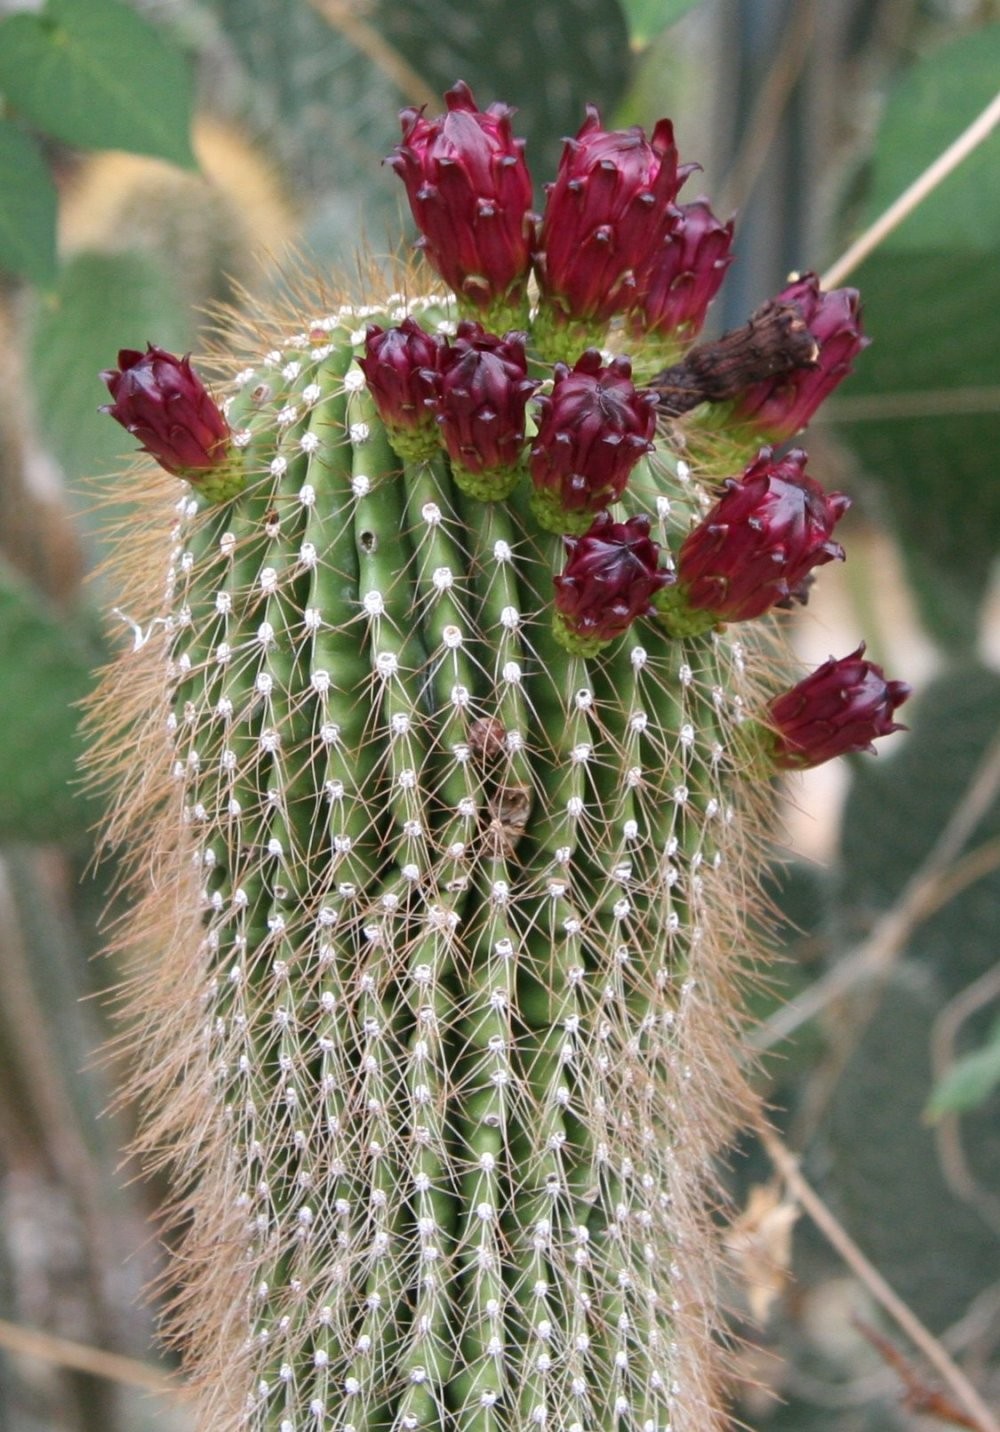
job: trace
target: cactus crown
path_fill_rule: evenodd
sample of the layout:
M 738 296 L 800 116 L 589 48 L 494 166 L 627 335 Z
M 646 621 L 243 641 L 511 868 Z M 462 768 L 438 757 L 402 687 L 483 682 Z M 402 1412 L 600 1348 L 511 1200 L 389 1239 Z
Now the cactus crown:
M 774 745 L 763 703 L 784 660 L 773 638 L 720 627 L 676 638 L 650 609 L 649 595 L 669 585 L 669 559 L 601 640 L 574 640 L 571 615 L 554 614 L 554 581 L 567 561 L 552 502 L 531 501 L 523 405 L 547 371 L 515 343 L 467 338 L 462 363 L 477 368 L 460 394 L 463 433 L 521 431 L 504 449 L 502 484 L 480 494 L 445 446 L 427 456 L 427 410 L 446 435 L 454 301 L 413 291 L 262 322 L 218 393 L 229 434 L 222 485 L 179 487 L 142 473 L 135 521 L 122 540 L 122 596 L 146 632 L 111 670 L 96 712 L 97 764 L 117 785 L 107 839 L 134 844 L 135 906 L 122 942 L 140 953 L 125 999 L 147 1117 L 142 1154 L 174 1169 L 185 1271 L 175 1315 L 207 1427 L 368 1432 L 386 1428 L 696 1432 L 723 1426 L 716 1354 L 712 1157 L 749 1103 L 739 1066 L 739 1001 L 766 792 L 757 776 Z M 624 436 L 633 442 L 623 501 L 597 517 L 598 535 L 633 519 L 647 567 L 679 546 L 713 504 L 698 462 L 720 446 L 692 425 L 683 462 L 673 433 L 648 439 L 649 400 L 631 390 L 627 421 L 592 434 L 571 416 L 568 442 L 595 453 L 595 480 L 604 483 Z M 509 162 L 522 162 L 501 119 L 475 126 L 476 154 L 495 133 Z M 386 378 L 397 406 L 380 415 L 374 373 Z M 587 561 L 572 581 L 601 581 L 601 563 Z M 416 352 L 420 381 L 390 368 Z M 399 433 L 416 412 L 417 449 Z M 565 478 L 588 480 L 585 455 Z M 503 303 L 521 303 L 505 277 Z

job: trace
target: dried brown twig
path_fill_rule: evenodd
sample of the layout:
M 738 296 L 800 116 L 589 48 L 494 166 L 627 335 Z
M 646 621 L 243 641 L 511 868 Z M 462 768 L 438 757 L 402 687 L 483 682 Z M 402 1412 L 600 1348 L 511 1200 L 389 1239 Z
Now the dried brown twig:
M 853 1317 L 852 1322 L 888 1365 L 895 1370 L 903 1384 L 904 1390 L 903 1404 L 906 1409 L 921 1415 L 930 1416 L 954 1426 L 964 1427 L 979 1432 L 981 1424 L 969 1417 L 938 1389 L 929 1387 L 917 1371 L 892 1342 L 859 1317 Z
M 978 146 L 986 140 L 1000 121 L 1000 93 L 998 93 L 977 117 L 849 247 L 844 253 L 822 276 L 821 283 L 827 289 L 836 287 L 868 257 Z
M 158 1369 L 135 1359 L 106 1351 L 0 1319 L 0 1346 L 14 1353 L 36 1358 L 50 1364 L 104 1378 L 121 1385 L 135 1387 L 145 1391 L 176 1397 L 181 1396 L 182 1388 L 179 1382 Z
M 761 1119 L 757 1128 L 758 1135 L 775 1168 L 783 1177 L 790 1192 L 801 1204 L 819 1230 L 871 1295 L 939 1374 L 965 1413 L 975 1420 L 966 1424 L 975 1428 L 977 1432 L 1000 1432 L 1000 1424 L 960 1367 L 955 1363 L 941 1343 L 923 1324 L 867 1258 L 822 1199 L 800 1172 L 797 1159 L 770 1127 Z

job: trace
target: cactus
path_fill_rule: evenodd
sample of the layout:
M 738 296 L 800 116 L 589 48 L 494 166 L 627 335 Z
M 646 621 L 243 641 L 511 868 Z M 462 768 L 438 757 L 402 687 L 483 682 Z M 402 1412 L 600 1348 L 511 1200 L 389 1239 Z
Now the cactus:
M 656 605 L 676 589 L 669 557 L 713 504 L 698 461 L 718 458 L 719 433 L 693 423 L 682 461 L 675 429 L 646 438 L 652 395 L 635 392 L 623 359 L 560 368 L 533 447 L 524 405 L 548 373 L 519 335 L 484 336 L 475 303 L 521 311 L 528 293 L 507 262 L 498 284 L 462 282 L 459 298 L 409 291 L 256 322 L 215 403 L 192 370 L 158 351 L 122 355 L 129 382 L 109 371 L 117 415 L 178 478 L 134 477 L 137 519 L 122 541 L 120 606 L 137 616 L 137 642 L 110 671 L 96 710 L 97 765 L 117 786 L 107 840 L 134 846 L 134 910 L 121 941 L 141 954 L 123 998 L 148 1117 L 139 1145 L 148 1165 L 172 1168 L 183 1235 L 175 1321 L 206 1428 L 599 1432 L 706 1432 L 724 1426 L 712 1160 L 753 1104 L 740 1067 L 740 989 L 756 954 L 749 933 L 772 770 L 867 743 L 906 694 L 856 653 L 849 678 L 868 704 L 838 742 L 826 678 L 817 738 L 794 695 L 794 729 L 781 736 L 781 648 L 768 627 L 696 622 L 694 634 L 674 636 Z M 554 444 L 574 446 L 573 473 L 541 454 L 563 382 L 575 395 Z M 589 480 L 591 528 L 562 541 L 559 502 Z M 506 165 L 524 163 L 503 111 L 479 125 Z M 595 315 L 572 310 L 541 322 L 546 342 L 576 341 Z M 827 526 L 787 558 L 790 575 L 835 555 Z M 181 466 L 171 432 L 210 434 Z M 562 476 L 530 493 L 530 465 Z M 774 565 L 790 543 L 787 520 L 775 536 Z M 464 88 L 452 108 L 477 123 Z

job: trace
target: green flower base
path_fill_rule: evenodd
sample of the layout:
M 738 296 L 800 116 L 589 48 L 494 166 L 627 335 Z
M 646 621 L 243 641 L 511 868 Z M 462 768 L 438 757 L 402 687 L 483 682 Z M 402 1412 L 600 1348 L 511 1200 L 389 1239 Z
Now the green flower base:
M 547 489 L 535 490 L 532 494 L 530 506 L 534 516 L 543 529 L 557 535 L 579 536 L 586 532 L 592 524 L 596 514 L 591 512 L 567 512 L 559 502 L 557 497 Z
M 454 483 L 463 494 L 484 502 L 494 502 L 506 500 L 515 491 L 523 476 L 524 470 L 520 465 L 510 468 L 496 469 L 476 474 L 453 463 L 452 472 Z
M 405 462 L 420 462 L 430 460 L 441 453 L 442 447 L 438 433 L 437 424 L 428 427 L 408 428 L 387 426 L 386 430 L 390 445 L 395 453 Z
M 608 329 L 607 322 L 595 323 L 568 319 L 560 308 L 543 303 L 539 308 L 532 325 L 532 343 L 542 358 L 549 362 L 562 361 L 572 365 L 582 352 L 590 348 L 600 349 L 604 346 Z
M 248 480 L 248 474 L 240 455 L 228 459 L 219 467 L 212 469 L 192 469 L 179 474 L 187 480 L 199 495 L 209 504 L 223 504 L 239 496 L 245 490 Z
M 719 625 L 717 618 L 710 612 L 689 607 L 684 587 L 671 586 L 661 590 L 653 597 L 653 604 L 661 623 L 672 637 L 680 639 L 698 636 Z
M 608 646 L 610 642 L 600 638 L 583 636 L 573 631 L 561 613 L 557 611 L 553 613 L 552 624 L 553 634 L 561 646 L 569 653 L 586 658 L 594 657 Z

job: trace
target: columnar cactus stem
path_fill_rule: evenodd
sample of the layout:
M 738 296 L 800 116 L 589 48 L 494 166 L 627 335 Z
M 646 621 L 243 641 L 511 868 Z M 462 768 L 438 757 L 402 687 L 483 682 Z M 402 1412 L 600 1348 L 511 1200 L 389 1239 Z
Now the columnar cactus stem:
M 722 625 L 770 603 L 744 592 L 743 552 L 798 579 L 832 549 L 828 528 L 847 500 L 825 498 L 823 529 L 802 552 L 768 506 L 737 532 L 722 501 L 712 510 L 710 575 L 723 595 L 693 627 L 650 607 L 675 581 L 660 555 L 678 552 L 714 494 L 653 429 L 652 395 L 634 390 L 625 364 L 589 354 L 571 372 L 604 395 L 584 408 L 545 397 L 541 455 L 578 442 L 558 481 L 587 489 L 582 559 L 563 577 L 569 503 L 540 504 L 527 476 L 526 378 L 507 408 L 491 390 L 460 453 L 475 464 L 506 433 L 505 482 L 480 490 L 408 409 L 438 402 L 458 349 L 447 301 L 393 298 L 339 310 L 290 335 L 277 321 L 219 408 L 188 366 L 179 397 L 227 431 L 225 490 L 193 469 L 174 524 L 151 486 L 123 545 L 123 571 L 149 635 L 111 671 L 97 712 L 99 765 L 118 786 L 108 840 L 135 842 L 135 885 L 146 887 L 125 942 L 147 951 L 127 992 L 139 1090 L 151 1107 L 141 1151 L 175 1169 L 185 1275 L 177 1318 L 205 1428 L 265 1432 L 712 1432 L 726 1425 L 719 1367 L 712 1159 L 751 1100 L 739 1069 L 739 993 L 769 774 L 855 748 L 887 730 L 906 690 L 854 653 L 779 697 L 758 637 Z M 523 166 L 505 111 L 480 117 L 463 87 L 441 166 L 462 165 L 465 141 Z M 598 635 L 574 643 L 554 622 L 558 578 Z M 483 353 L 521 350 L 521 335 L 476 336 Z M 702 461 L 721 449 L 694 424 L 687 455 Z M 158 368 L 173 395 L 178 361 L 156 349 Z M 625 157 L 646 142 L 628 133 Z

